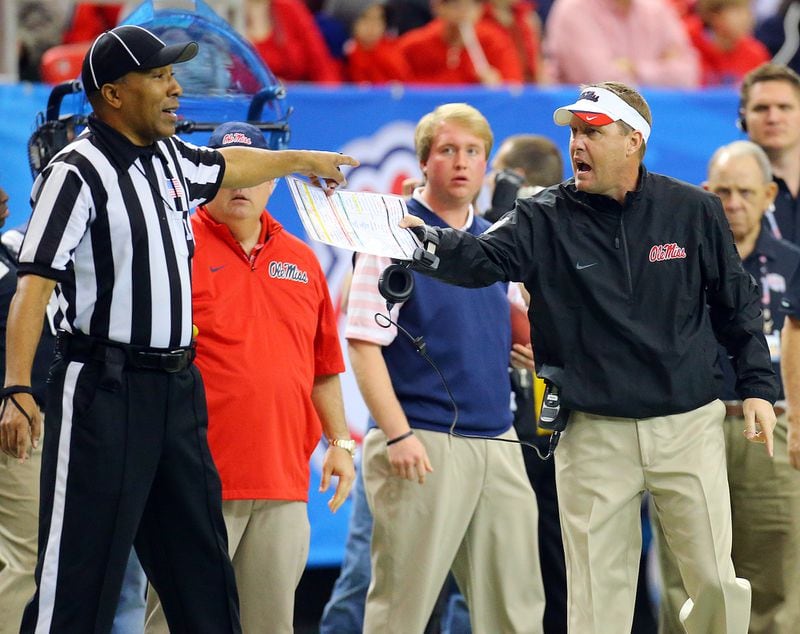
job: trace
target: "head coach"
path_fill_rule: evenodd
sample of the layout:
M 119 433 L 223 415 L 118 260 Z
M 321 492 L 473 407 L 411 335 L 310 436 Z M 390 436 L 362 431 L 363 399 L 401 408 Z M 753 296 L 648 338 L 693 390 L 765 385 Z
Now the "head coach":
M 22 460 L 40 438 L 41 418 L 30 392 L 30 370 L 46 307 L 55 288 L 56 326 L 60 329 L 46 412 L 48 431 L 44 440 L 36 591 L 23 616 L 22 632 L 109 632 L 128 556 L 133 543 L 149 578 L 158 591 L 172 632 L 240 632 L 238 605 L 222 519 L 220 483 L 206 441 L 207 416 L 203 386 L 193 362 L 190 263 L 194 245 L 188 211 L 215 196 L 220 187 L 248 187 L 295 171 L 335 183 L 344 181 L 339 166 L 357 164 L 351 157 L 325 152 L 271 151 L 241 147 L 212 150 L 185 143 L 174 136 L 181 89 L 171 65 L 192 59 L 199 49 L 195 42 L 168 45 L 140 26 L 120 26 L 97 37 L 83 61 L 82 82 L 93 109 L 86 131 L 56 156 L 33 184 L 32 215 L 19 258 L 19 282 L 8 320 L 6 385 L 0 431 L 0 449 Z
M 719 198 L 699 188 L 646 170 L 642 163 L 653 120 L 648 105 L 637 91 L 623 84 L 608 82 L 584 87 L 577 101 L 554 112 L 555 123 L 569 126 L 573 178 L 524 200 L 479 237 L 452 230 L 427 227 L 417 217 L 404 220 L 425 243 L 442 259 L 434 276 L 459 285 L 481 286 L 500 280 L 523 281 L 531 296 L 529 314 L 538 375 L 560 388 L 563 405 L 572 411 L 556 457 L 556 477 L 568 574 L 569 629 L 580 634 L 630 631 L 641 546 L 640 503 L 644 491 L 650 491 L 670 549 L 675 554 L 689 599 L 681 610 L 681 620 L 688 634 L 745 634 L 749 626 L 750 584 L 736 578 L 731 559 L 731 510 L 726 476 L 723 425 L 726 408 L 718 398 L 717 338 L 725 347 L 736 370 L 736 390 L 743 403 L 746 438 L 764 442 L 771 454 L 777 384 L 762 329 L 761 306 L 756 284 L 742 268 Z

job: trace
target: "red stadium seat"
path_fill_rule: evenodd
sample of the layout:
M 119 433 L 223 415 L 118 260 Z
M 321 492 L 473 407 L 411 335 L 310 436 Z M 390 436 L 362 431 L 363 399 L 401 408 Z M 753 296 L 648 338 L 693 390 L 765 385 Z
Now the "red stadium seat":
M 52 47 L 43 54 L 40 66 L 40 75 L 43 82 L 51 84 L 56 84 L 78 78 L 80 74 L 82 62 L 86 52 L 90 46 L 92 42 L 78 42 L 80 43 L 65 44 Z

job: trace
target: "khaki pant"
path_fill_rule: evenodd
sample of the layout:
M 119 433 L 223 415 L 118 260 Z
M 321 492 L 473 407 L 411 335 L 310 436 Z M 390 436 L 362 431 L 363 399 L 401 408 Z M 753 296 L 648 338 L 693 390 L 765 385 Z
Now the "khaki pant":
M 792 468 L 788 460 L 786 416 L 781 415 L 774 432 L 774 459 L 769 458 L 763 445 L 748 442 L 743 436 L 744 421 L 743 417 L 727 417 L 724 423 L 733 519 L 733 560 L 737 575 L 748 579 L 753 587 L 749 634 L 796 634 L 800 629 L 800 472 Z M 659 556 L 664 590 L 661 606 L 661 634 L 684 634 L 676 615 L 686 597 L 680 574 L 670 553 L 659 548 Z M 654 534 L 659 541 L 658 527 L 654 526 Z
M 618 634 L 631 631 L 641 545 L 640 505 L 644 490 L 650 491 L 668 546 L 675 556 L 693 604 L 682 620 L 688 634 L 745 634 L 749 618 L 750 597 L 748 583 L 737 580 L 731 559 L 731 520 L 722 423 L 725 407 L 719 400 L 690 412 L 641 420 L 605 417 L 573 412 L 556 454 L 556 476 L 567 566 L 569 631 L 573 634 Z
M 24 605 L 31 599 L 35 590 L 34 574 L 37 558 L 37 547 L 40 473 L 41 465 L 41 449 L 33 450 L 30 458 L 20 465 L 17 459 L 0 453 L 0 634 L 18 634 Z
M 472 629 L 476 634 L 541 634 L 544 599 L 538 553 L 536 500 L 525 471 L 519 445 L 481 439 L 463 439 L 439 432 L 415 430 L 416 437 L 423 442 L 434 469 L 423 485 L 396 477 L 391 472 L 383 432 L 375 428 L 367 434 L 364 445 L 364 479 L 367 497 L 374 519 L 371 548 L 372 576 L 365 611 L 365 634 L 422 634 L 448 573 L 451 569 L 469 606 Z M 512 429 L 502 437 L 517 438 Z
M 310 533 L 306 502 L 296 501 L 252 500 L 223 500 L 223 514 L 228 535 L 229 552 L 233 565 L 239 597 L 241 625 L 244 634 L 293 634 L 293 626 L 295 590 L 303 573 L 308 556 Z M 169 631 L 157 595 L 151 587 L 148 593 L 147 619 L 145 631 L 149 634 L 165 634 Z

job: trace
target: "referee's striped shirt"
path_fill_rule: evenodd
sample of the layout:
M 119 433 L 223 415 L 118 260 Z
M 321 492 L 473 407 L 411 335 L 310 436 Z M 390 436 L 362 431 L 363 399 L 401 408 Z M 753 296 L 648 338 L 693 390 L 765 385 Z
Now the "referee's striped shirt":
M 191 343 L 191 257 L 194 247 L 188 211 L 216 195 L 224 173 L 224 158 L 216 151 L 191 145 L 171 136 L 143 149 L 94 116 L 90 116 L 88 130 L 53 158 L 32 189 L 33 212 L 19 255 L 19 274 L 33 274 L 56 280 L 59 309 L 55 319 L 55 327 L 112 341 L 156 348 L 185 346 Z

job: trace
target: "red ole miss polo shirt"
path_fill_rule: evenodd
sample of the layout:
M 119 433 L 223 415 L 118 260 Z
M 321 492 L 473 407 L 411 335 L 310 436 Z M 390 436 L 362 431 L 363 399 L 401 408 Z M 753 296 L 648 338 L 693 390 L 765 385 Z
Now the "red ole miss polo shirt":
M 198 328 L 196 362 L 202 374 L 207 396 L 209 417 L 208 442 L 222 481 L 224 499 L 258 499 L 307 500 L 309 481 L 309 458 L 321 435 L 321 425 L 310 398 L 315 377 L 343 372 L 344 368 L 336 321 L 324 274 L 313 251 L 305 243 L 287 232 L 265 211 L 262 216 L 262 235 L 252 253 L 247 255 L 226 226 L 216 222 L 202 206 L 192 218 L 196 247 L 193 263 L 193 300 L 194 322 Z

